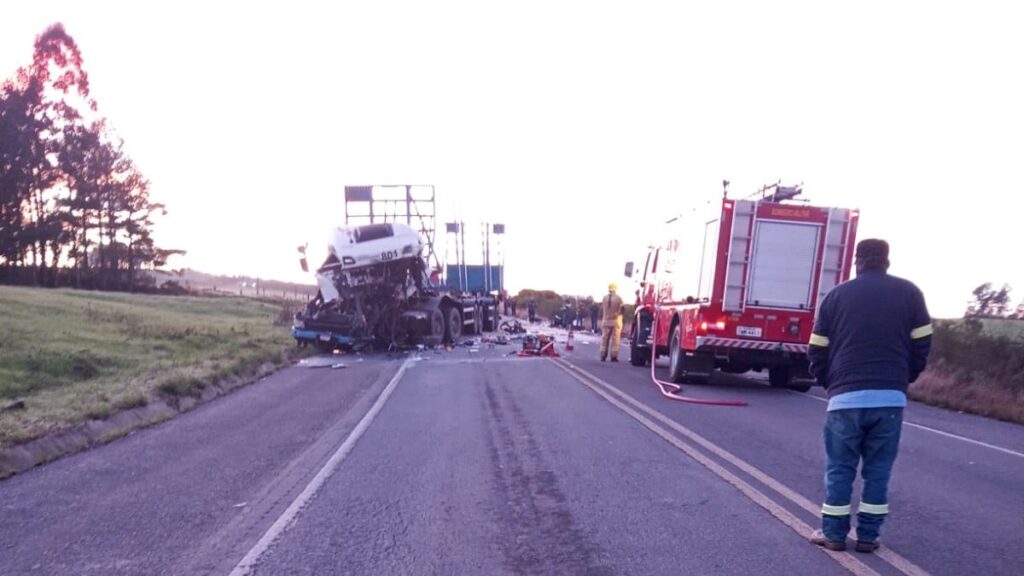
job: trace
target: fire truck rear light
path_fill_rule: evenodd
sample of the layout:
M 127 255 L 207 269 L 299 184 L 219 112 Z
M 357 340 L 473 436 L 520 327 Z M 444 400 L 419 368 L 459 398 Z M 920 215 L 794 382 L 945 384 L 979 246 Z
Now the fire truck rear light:
M 851 218 L 858 218 L 860 214 L 859 210 L 855 210 L 851 211 Z
M 795 336 L 799 334 L 799 323 L 797 322 L 793 322 L 789 324 L 789 328 L 788 330 L 791 335 Z
M 731 202 L 725 202 L 723 205 L 725 209 L 730 210 L 728 209 L 732 209 L 733 205 Z
M 707 332 L 709 326 L 708 322 L 704 321 L 700 323 L 699 327 L 701 332 Z
M 720 331 L 725 330 L 726 324 L 724 321 L 719 321 L 715 323 L 714 327 L 715 329 Z

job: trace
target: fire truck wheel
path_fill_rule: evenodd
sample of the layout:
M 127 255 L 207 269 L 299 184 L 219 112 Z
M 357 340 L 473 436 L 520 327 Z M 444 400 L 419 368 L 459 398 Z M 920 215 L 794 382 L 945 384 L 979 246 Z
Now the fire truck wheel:
M 670 382 L 679 383 L 683 381 L 685 372 L 684 368 L 685 356 L 681 348 L 681 327 L 677 324 L 672 333 L 669 349 L 669 372 Z
M 789 388 L 791 383 L 791 376 L 789 366 L 780 366 L 778 367 L 769 368 L 769 382 L 772 387 L 783 388 Z
M 631 332 L 630 343 L 630 362 L 632 366 L 641 367 L 645 366 L 649 360 L 651 355 L 649 347 L 639 345 L 638 340 L 639 334 L 635 321 Z

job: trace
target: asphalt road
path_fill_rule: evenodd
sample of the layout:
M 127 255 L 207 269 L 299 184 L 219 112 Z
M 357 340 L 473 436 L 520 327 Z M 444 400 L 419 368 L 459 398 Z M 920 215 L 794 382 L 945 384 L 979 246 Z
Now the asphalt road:
M 689 395 L 747 400 L 749 407 L 729 408 L 680 404 L 661 397 L 645 369 L 596 361 L 595 338 L 582 337 L 576 351 L 559 360 L 506 358 L 504 347 L 410 357 L 346 359 L 347 369 L 293 367 L 166 423 L 0 482 L 0 574 L 1013 574 L 1024 564 L 1024 428 L 913 404 L 907 411 L 903 442 L 891 487 L 891 517 L 884 529 L 882 554 L 827 553 L 805 541 L 823 497 L 821 431 L 825 405 L 818 396 L 771 389 L 756 379 L 719 378 L 707 386 L 686 386 Z

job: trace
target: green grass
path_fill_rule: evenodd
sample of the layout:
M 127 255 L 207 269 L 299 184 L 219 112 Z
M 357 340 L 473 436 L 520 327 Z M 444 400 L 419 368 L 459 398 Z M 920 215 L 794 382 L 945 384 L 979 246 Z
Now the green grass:
M 1018 320 L 992 319 L 981 319 L 982 333 L 987 336 L 1007 338 L 1013 340 L 1024 340 L 1024 321 Z M 965 321 L 955 321 L 962 324 Z
M 220 379 L 245 373 L 264 363 L 284 363 L 293 347 L 280 303 L 233 297 L 160 296 L 66 290 L 33 289 L 0 286 L 0 403 L 24 398 L 27 409 L 0 413 L 0 447 L 12 445 L 92 419 L 106 419 L 119 410 L 144 406 L 154 399 L 197 395 Z

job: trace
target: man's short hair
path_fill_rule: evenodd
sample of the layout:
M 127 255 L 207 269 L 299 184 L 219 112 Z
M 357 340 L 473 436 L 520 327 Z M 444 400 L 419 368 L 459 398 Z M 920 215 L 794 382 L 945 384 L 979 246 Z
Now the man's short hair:
M 855 256 L 856 260 L 866 269 L 887 269 L 889 264 L 889 246 L 886 241 L 879 239 L 866 239 L 859 242 L 856 247 Z

